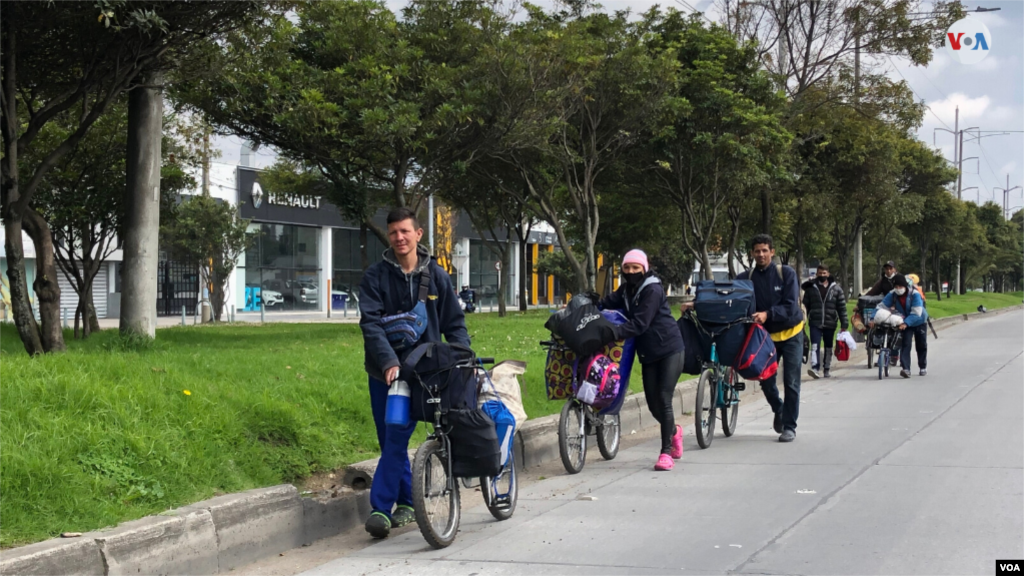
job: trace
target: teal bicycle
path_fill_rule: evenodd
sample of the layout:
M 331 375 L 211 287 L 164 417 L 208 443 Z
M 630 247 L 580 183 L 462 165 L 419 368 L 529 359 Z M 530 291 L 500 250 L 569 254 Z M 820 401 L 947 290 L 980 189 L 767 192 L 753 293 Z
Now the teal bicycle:
M 745 390 L 745 382 L 741 381 L 733 368 L 720 364 L 716 345 L 712 340 L 709 360 L 704 362 L 697 388 L 694 414 L 696 434 L 699 446 L 703 449 L 708 448 L 712 443 L 716 426 L 716 415 L 720 415 L 722 430 L 726 437 L 731 437 L 736 430 L 740 393 Z M 723 327 L 723 331 L 736 324 L 752 323 L 750 319 L 744 319 Z M 691 313 L 687 312 L 703 333 L 707 333 Z

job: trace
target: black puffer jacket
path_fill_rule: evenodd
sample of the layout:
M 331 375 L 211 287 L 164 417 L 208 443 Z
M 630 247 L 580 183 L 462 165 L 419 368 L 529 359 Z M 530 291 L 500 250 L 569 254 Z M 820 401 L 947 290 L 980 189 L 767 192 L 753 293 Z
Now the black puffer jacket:
M 843 331 L 848 330 L 849 324 L 848 319 L 846 298 L 843 289 L 833 281 L 829 285 L 823 298 L 816 280 L 812 279 L 803 284 L 804 295 L 802 301 L 807 311 L 809 325 L 824 329 L 833 329 L 840 323 Z

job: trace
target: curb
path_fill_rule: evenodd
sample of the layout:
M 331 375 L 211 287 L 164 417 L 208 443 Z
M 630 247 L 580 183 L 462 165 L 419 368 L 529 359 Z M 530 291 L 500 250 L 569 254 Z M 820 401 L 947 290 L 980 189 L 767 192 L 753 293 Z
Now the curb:
M 160 514 L 124 523 L 116 527 L 86 533 L 77 538 L 58 538 L 0 552 L 0 574 L 48 575 L 53 574 L 110 576 L 124 574 L 209 574 L 222 573 L 360 526 L 370 511 L 369 490 L 350 487 L 369 487 L 377 460 L 368 460 L 346 467 L 342 480 L 345 486 L 342 490 L 302 497 L 295 486 L 288 484 L 217 497 Z M 558 413 L 528 421 L 516 435 L 521 467 L 527 469 L 558 459 Z M 642 394 L 631 394 L 625 400 L 620 414 L 621 428 L 625 435 L 656 425 L 656 421 L 647 413 Z M 957 315 L 932 321 L 937 331 L 982 317 L 988 317 L 1023 309 L 1024 304 L 986 312 Z M 681 413 L 694 411 L 696 378 L 678 384 L 674 399 Z M 854 368 L 854 359 L 867 359 L 860 345 L 841 369 Z M 759 394 L 759 387 L 749 386 L 746 394 Z

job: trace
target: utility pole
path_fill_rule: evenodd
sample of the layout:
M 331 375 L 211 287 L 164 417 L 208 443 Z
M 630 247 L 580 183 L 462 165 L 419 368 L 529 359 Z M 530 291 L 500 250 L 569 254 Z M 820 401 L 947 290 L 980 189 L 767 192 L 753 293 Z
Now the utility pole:
M 1015 186 L 1011 189 L 1009 185 L 1009 180 L 1010 176 L 1008 173 L 1007 176 L 1006 187 L 1002 189 L 1003 195 L 1003 210 L 1005 220 L 1010 218 L 1008 202 L 1009 197 L 1009 193 L 1013 191 L 1021 188 L 1021 186 Z M 993 190 L 997 190 L 1000 188 L 997 187 Z
M 854 252 L 854 295 L 858 295 L 864 292 L 863 269 L 863 226 L 859 225 L 856 234 Z M 855 84 L 854 98 L 855 102 L 855 108 L 859 108 L 860 76 L 860 52 L 859 9 L 858 7 L 854 32 L 855 46 L 854 76 Z
M 210 196 L 210 130 L 208 125 L 204 121 L 203 128 L 202 170 L 202 194 L 205 196 Z

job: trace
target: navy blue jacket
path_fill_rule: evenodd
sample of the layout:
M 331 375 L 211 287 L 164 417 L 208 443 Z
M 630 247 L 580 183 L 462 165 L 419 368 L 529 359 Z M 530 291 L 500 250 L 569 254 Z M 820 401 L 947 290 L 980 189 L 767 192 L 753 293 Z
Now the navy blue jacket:
M 420 275 L 423 269 L 429 265 L 431 278 L 426 305 L 429 324 L 419 342 L 441 342 L 443 336 L 447 342 L 470 346 L 470 340 L 465 324 L 464 315 L 448 273 L 435 262 L 424 248 L 418 247 L 419 264 L 411 274 L 405 274 L 391 249 L 384 252 L 384 260 L 368 267 L 360 284 L 359 305 L 361 315 L 360 326 L 363 334 L 366 370 L 371 377 L 382 380 L 387 369 L 400 365 L 399 357 L 388 341 L 380 321 L 381 317 L 407 312 L 413 309 L 417 303 Z
M 800 307 L 800 287 L 796 272 L 789 266 L 782 265 L 782 278 L 779 277 L 777 265 L 772 264 L 763 269 L 755 268 L 749 271 L 741 272 L 736 279 L 750 279 L 754 286 L 756 312 L 768 312 L 764 327 L 771 335 L 797 326 L 803 320 L 803 313 Z
M 598 305 L 599 309 L 621 310 L 629 321 L 615 327 L 616 339 L 636 338 L 636 348 L 639 359 L 642 364 L 654 362 L 684 350 L 684 343 L 675 319 L 672 317 L 664 289 L 656 277 L 655 282 L 649 284 L 640 291 L 639 296 L 628 291 L 627 285 L 623 284 L 615 291 L 603 298 Z M 630 299 L 628 307 L 626 298 Z

